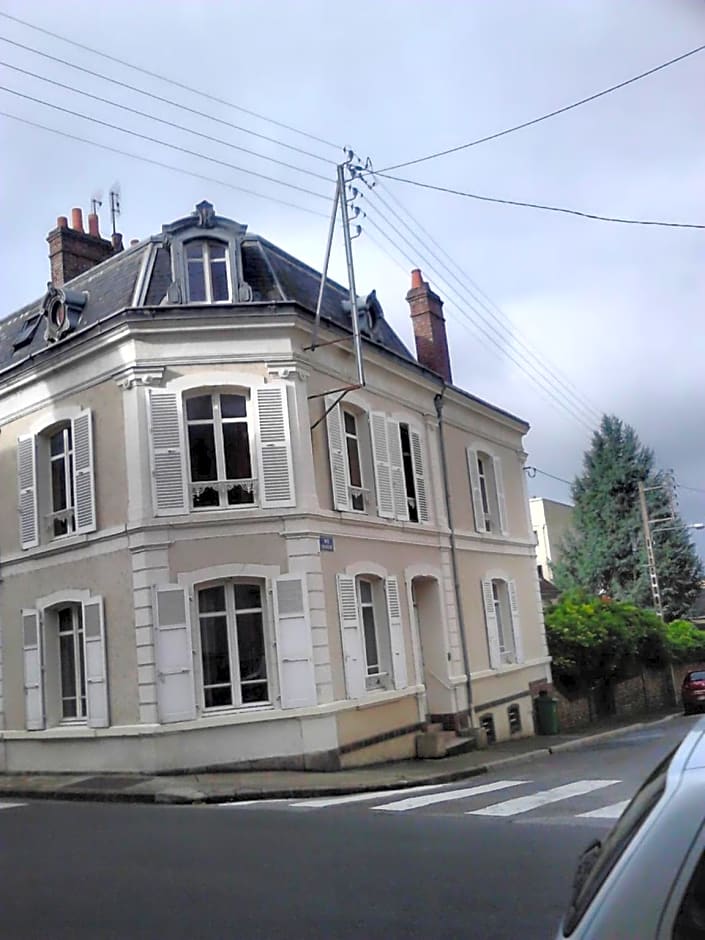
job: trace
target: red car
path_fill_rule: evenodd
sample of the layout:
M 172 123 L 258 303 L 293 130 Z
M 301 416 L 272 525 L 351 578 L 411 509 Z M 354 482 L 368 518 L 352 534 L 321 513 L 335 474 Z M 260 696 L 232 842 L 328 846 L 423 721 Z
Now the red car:
M 692 671 L 687 673 L 683 681 L 682 688 L 682 697 L 684 712 L 686 715 L 705 710 L 705 669 Z

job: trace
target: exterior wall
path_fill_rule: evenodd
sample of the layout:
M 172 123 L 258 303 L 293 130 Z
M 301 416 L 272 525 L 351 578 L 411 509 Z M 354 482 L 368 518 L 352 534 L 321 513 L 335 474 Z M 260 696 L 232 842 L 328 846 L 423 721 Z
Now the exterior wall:
M 553 565 L 560 561 L 561 554 L 560 547 L 562 539 L 572 526 L 572 506 L 539 497 L 529 500 L 532 525 L 537 537 L 536 550 L 537 562 L 542 568 L 543 575 L 548 581 L 553 581 Z

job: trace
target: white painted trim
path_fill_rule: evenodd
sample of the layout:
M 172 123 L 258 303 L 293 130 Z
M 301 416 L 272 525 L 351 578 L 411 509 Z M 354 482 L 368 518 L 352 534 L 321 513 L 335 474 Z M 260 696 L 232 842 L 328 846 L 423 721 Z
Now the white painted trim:
M 268 591 L 271 587 L 271 581 L 282 573 L 280 566 L 239 563 L 208 567 L 182 572 L 177 575 L 176 582 L 185 589 L 192 598 L 194 585 L 204 586 L 209 583 L 228 579 L 248 577 L 266 581 Z
M 504 569 L 494 568 L 485 571 L 484 578 L 491 580 L 499 580 L 507 582 L 513 579 Z
M 66 588 L 40 598 L 36 598 L 35 607 L 42 612 L 61 603 L 81 603 L 91 600 L 92 596 L 90 590 Z
M 483 679 L 494 677 L 535 667 L 550 664 L 552 657 L 540 657 L 519 663 L 502 665 L 496 669 L 489 669 L 471 673 L 470 677 L 472 682 Z
M 381 579 L 388 577 L 388 572 L 386 568 L 374 562 L 366 561 L 353 563 L 347 566 L 341 573 L 356 578 L 363 575 L 372 575 Z
M 54 424 L 69 423 L 79 416 L 86 410 L 83 406 L 77 405 L 61 405 L 57 406 L 53 404 L 49 406 L 49 410 L 44 412 L 42 418 L 36 420 L 30 427 L 30 433 L 36 436 L 42 433 Z
M 158 249 L 160 245 L 152 240 L 144 252 L 135 285 L 131 301 L 131 307 L 140 307 L 144 306 L 147 291 L 149 287 Z
M 230 387 L 252 388 L 267 384 L 265 375 L 254 372 L 235 371 L 221 372 L 208 371 L 204 370 L 183 375 L 166 382 L 163 386 L 164 389 L 181 394 L 195 388 L 209 388 Z

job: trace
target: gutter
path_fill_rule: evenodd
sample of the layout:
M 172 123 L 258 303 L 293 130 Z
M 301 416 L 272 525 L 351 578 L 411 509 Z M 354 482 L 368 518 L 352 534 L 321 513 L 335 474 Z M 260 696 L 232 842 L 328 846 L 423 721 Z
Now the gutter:
M 452 515 L 444 432 L 443 418 L 444 392 L 448 386 L 444 384 L 440 393 L 433 397 L 436 410 L 438 422 L 441 462 L 444 496 L 450 536 L 451 560 L 458 621 L 463 659 L 463 663 L 466 675 L 468 706 L 468 715 L 470 727 L 474 728 L 474 721 L 472 704 L 473 698 L 470 660 L 466 635 L 457 558 L 457 548 Z

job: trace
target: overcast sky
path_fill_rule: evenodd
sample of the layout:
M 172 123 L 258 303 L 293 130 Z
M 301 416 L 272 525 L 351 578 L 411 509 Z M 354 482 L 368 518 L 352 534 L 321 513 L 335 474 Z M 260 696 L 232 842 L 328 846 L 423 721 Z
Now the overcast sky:
M 58 58 L 59 62 L 0 41 L 0 85 L 221 161 L 214 164 L 0 91 L 0 111 L 297 205 L 295 209 L 0 117 L 2 317 L 43 293 L 49 274 L 45 237 L 58 216 L 101 196 L 101 228 L 109 233 L 108 191 L 119 182 L 124 239 L 147 237 L 207 197 L 221 214 L 236 219 L 317 268 L 322 262 L 338 147 L 351 146 L 378 169 L 458 145 L 561 107 L 705 43 L 705 4 L 700 0 L 484 0 L 359 0 L 354 5 L 311 0 L 252 2 L 59 2 L 0 0 L 0 10 L 313 135 L 311 139 L 147 76 L 1 17 L 0 36 Z M 406 294 L 416 264 L 445 299 L 456 384 L 530 421 L 529 463 L 557 477 L 573 478 L 601 412 L 610 411 L 633 424 L 662 467 L 673 467 L 681 487 L 681 507 L 685 521 L 705 521 L 705 231 L 610 224 L 528 209 L 488 204 L 385 180 L 361 199 L 363 235 L 354 242 L 358 293 L 376 288 L 388 319 L 413 349 Z M 506 137 L 397 172 L 402 176 L 465 191 L 625 217 L 705 223 L 705 52 L 592 103 Z M 297 171 L 110 106 L 6 68 L 7 63 L 301 168 Z M 68 67 L 73 63 L 195 109 L 192 114 Z M 569 500 L 569 487 L 539 473 L 530 483 L 531 495 Z M 310 191 L 305 193 L 221 165 L 233 164 Z M 227 126 L 231 123 L 290 145 L 289 149 Z M 341 280 L 346 276 L 338 246 L 331 273 Z M 426 231 L 407 230 L 408 210 Z

